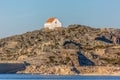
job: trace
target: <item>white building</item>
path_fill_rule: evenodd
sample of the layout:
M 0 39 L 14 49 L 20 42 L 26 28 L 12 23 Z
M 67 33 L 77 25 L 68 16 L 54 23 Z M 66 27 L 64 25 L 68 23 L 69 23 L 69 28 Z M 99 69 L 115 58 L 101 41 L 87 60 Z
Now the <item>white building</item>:
M 44 27 L 46 28 L 53 29 L 57 27 L 62 27 L 62 25 L 60 21 L 56 18 L 50 18 L 45 22 Z

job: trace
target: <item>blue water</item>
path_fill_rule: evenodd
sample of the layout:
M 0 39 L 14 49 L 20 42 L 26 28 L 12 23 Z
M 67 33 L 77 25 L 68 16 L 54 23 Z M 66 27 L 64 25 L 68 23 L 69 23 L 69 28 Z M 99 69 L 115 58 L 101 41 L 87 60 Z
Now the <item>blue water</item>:
M 42 75 L 34 74 L 36 75 L 28 74 L 0 74 L 0 80 L 120 80 L 120 76 L 78 76 L 80 75 L 73 76 L 69 75 L 71 76 L 65 76 L 51 75 Z

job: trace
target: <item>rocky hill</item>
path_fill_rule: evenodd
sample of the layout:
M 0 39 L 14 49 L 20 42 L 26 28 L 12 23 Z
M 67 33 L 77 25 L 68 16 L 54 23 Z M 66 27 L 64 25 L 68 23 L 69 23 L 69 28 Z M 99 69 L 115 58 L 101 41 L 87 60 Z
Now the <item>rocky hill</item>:
M 36 30 L 32 32 L 28 32 L 23 34 L 5 38 L 4 39 L 0 39 L 0 60 L 3 61 L 26 61 L 32 65 L 28 66 L 26 70 L 22 72 L 17 72 L 20 73 L 32 73 L 51 74 L 69 74 L 90 73 L 99 71 L 97 67 L 103 66 L 105 70 L 106 65 L 107 66 L 112 66 L 112 69 L 106 69 L 109 74 L 111 70 L 116 70 L 120 72 L 119 65 L 120 67 L 120 36 L 119 38 L 120 31 L 119 29 L 107 28 L 99 29 L 101 28 L 92 28 L 87 26 L 81 25 L 71 25 L 66 28 L 57 28 L 53 30 L 46 29 Z

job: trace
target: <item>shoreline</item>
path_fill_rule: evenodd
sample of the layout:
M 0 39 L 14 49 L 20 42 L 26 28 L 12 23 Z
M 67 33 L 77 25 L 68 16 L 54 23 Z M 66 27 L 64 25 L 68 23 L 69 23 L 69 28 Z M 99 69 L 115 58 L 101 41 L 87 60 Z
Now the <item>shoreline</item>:
M 35 74 L 40 75 L 52 75 L 67 76 L 71 76 L 69 75 L 74 76 L 78 75 L 81 76 L 120 76 L 120 67 L 118 66 L 96 66 L 92 67 L 88 66 L 84 67 L 78 67 L 78 69 L 80 72 L 80 74 L 77 74 L 71 71 L 70 72 L 70 67 L 68 66 L 63 65 L 59 66 L 55 66 L 51 67 L 48 69 L 47 69 L 45 65 L 43 66 L 35 65 L 31 64 L 29 66 L 25 66 L 24 62 L 22 61 L 0 61 L 0 65 L 1 69 L 0 70 L 1 70 L 0 72 L 3 73 L 1 71 L 5 72 L 5 73 L 9 73 L 11 71 L 16 71 L 15 75 L 16 74 L 30 74 L 37 75 Z M 86 73 L 83 71 L 82 73 L 81 70 L 84 70 L 85 68 L 86 72 L 87 70 L 91 71 L 89 73 L 87 72 Z M 53 72 L 54 70 L 54 73 L 51 73 L 51 72 L 52 71 Z M 20 69 L 22 68 L 24 67 L 24 69 Z M 38 68 L 37 68 L 38 66 L 40 67 Z M 49 71 L 48 70 L 52 70 L 50 71 Z

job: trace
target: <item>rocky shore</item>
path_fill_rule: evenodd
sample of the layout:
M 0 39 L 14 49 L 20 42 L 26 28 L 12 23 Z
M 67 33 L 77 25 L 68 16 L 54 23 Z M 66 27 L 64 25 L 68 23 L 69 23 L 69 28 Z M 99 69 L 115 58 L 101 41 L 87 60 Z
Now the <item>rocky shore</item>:
M 20 35 L 17 35 L 1 39 L 0 40 L 0 63 L 8 62 L 9 63 L 13 61 L 16 62 L 24 62 L 24 61 L 30 64 L 28 67 L 27 65 L 25 70 L 16 72 L 17 73 L 30 73 L 34 74 L 35 73 L 44 74 L 48 74 L 69 75 L 77 75 L 75 74 L 82 75 L 88 74 L 107 75 L 116 75 L 120 73 L 120 45 L 119 41 L 120 39 L 119 35 L 120 33 L 120 29 L 106 28 L 102 29 L 98 28 L 93 28 L 88 26 L 80 25 L 71 25 L 66 28 L 57 28 L 53 30 L 45 28 L 44 28 L 40 30 L 36 30 L 32 32 L 28 32 Z
M 56 75 L 102 75 L 100 76 L 105 75 L 111 75 L 112 77 L 112 75 L 116 76 L 120 76 L 119 73 L 120 75 L 120 67 L 116 67 L 112 66 L 113 67 L 105 66 L 101 66 L 87 67 L 80 67 L 77 69 L 81 72 L 78 74 L 74 71 L 71 71 L 71 67 L 69 66 L 62 65 L 60 66 L 56 66 L 48 68 L 48 67 L 43 65 L 39 66 L 33 65 L 31 66 L 29 66 L 25 69 L 27 70 L 17 72 L 20 73 L 25 73 L 25 74 L 29 73 L 36 74 L 51 75 L 51 74 Z

